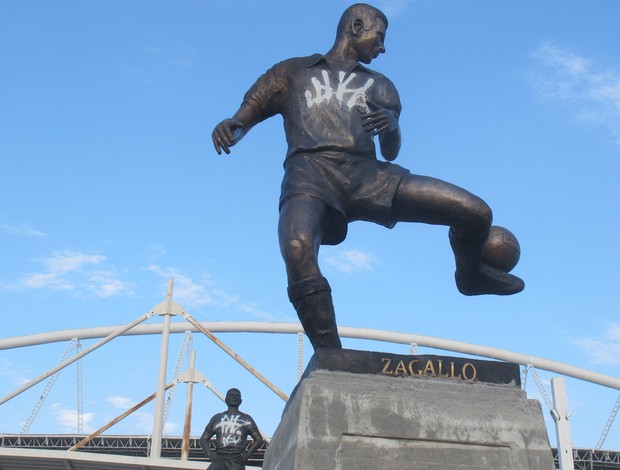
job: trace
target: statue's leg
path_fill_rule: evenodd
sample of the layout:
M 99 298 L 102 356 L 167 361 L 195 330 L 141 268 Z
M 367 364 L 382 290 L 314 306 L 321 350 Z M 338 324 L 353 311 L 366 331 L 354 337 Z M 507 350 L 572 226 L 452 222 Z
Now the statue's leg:
M 322 276 L 318 263 L 318 255 L 322 237 L 327 227 L 327 208 L 323 202 L 315 198 L 304 196 L 292 196 L 284 201 L 281 207 L 278 231 L 281 251 L 286 266 L 288 281 L 288 294 L 307 335 L 315 350 L 320 347 L 341 348 L 341 343 L 338 334 L 330 287 L 326 279 Z
M 492 220 L 492 210 L 483 200 L 460 187 L 434 178 L 416 175 L 408 175 L 402 181 L 394 197 L 393 216 L 395 221 L 418 222 L 450 226 L 450 242 L 456 259 L 456 281 L 459 291 L 466 295 L 494 294 L 508 295 L 520 292 L 524 287 L 523 281 L 517 277 L 481 263 L 480 259 L 482 248 L 487 238 Z

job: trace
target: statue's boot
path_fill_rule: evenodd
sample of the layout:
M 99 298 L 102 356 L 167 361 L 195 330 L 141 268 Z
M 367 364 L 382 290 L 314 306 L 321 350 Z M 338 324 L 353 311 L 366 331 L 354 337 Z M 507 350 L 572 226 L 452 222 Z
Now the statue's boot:
M 455 276 L 457 287 L 462 294 L 470 296 L 487 294 L 504 295 L 510 295 L 518 293 L 524 289 L 525 285 L 524 281 L 518 277 L 482 263 L 477 273 L 473 274 L 467 273 L 465 274 L 457 270 Z
M 323 348 L 342 348 L 335 319 L 335 315 L 329 283 L 323 276 L 294 282 L 288 288 L 288 294 L 304 329 L 314 349 Z
M 457 267 L 455 277 L 457 288 L 462 294 L 470 296 L 487 294 L 504 295 L 511 295 L 522 291 L 525 286 L 524 281 L 518 277 L 488 265 L 481 263 L 480 259 L 483 245 L 486 240 L 486 236 L 458 236 L 451 228 L 450 233 L 450 241 L 455 257 Z

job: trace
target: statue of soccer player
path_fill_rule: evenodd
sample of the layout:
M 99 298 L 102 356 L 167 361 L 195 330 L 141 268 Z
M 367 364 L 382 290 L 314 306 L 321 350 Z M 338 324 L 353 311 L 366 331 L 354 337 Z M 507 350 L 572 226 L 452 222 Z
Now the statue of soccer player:
M 401 105 L 397 90 L 389 78 L 364 66 L 386 50 L 384 44 L 388 20 L 381 11 L 367 4 L 356 4 L 346 9 L 339 22 L 334 46 L 326 53 L 286 60 L 275 65 L 259 78 L 246 94 L 240 107 L 231 119 L 225 119 L 215 127 L 212 136 L 217 154 L 226 153 L 256 124 L 276 114 L 282 114 L 288 147 L 280 200 L 279 241 L 287 272 L 289 297 L 314 348 L 325 347 L 340 348 L 330 287 L 318 268 L 319 245 L 336 245 L 345 239 L 348 222 L 359 220 L 371 221 L 391 228 L 398 222 L 418 222 L 449 226 L 450 243 L 455 256 L 457 289 L 465 295 L 497 294 L 508 295 L 522 291 L 525 283 L 519 278 L 481 262 L 481 250 L 488 236 L 493 212 L 482 199 L 457 186 L 434 178 L 412 174 L 406 169 L 391 162 L 398 156 L 401 144 L 399 121 Z M 376 135 L 384 161 L 377 160 L 374 139 Z
M 253 453 L 263 443 L 263 439 L 254 421 L 250 415 L 239 411 L 239 407 L 242 402 L 240 390 L 232 387 L 226 394 L 225 402 L 228 407 L 227 411 L 214 415 L 206 427 L 200 439 L 200 444 L 205 453 L 212 463 L 208 470 L 244 470 L 246 462 Z M 212 451 L 209 446 L 209 440 L 215 435 L 216 450 Z M 248 435 L 252 437 L 253 441 L 251 447 L 246 450 L 246 443 Z

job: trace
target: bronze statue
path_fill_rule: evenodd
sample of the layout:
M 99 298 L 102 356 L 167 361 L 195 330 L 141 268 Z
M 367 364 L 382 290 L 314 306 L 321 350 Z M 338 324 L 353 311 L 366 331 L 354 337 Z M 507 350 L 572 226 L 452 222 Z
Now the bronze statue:
M 213 143 L 218 154 L 227 153 L 256 124 L 276 114 L 282 114 L 288 147 L 280 202 L 279 241 L 287 272 L 289 297 L 314 348 L 325 347 L 340 348 L 330 287 L 318 268 L 319 245 L 337 245 L 345 239 L 348 222 L 359 220 L 371 221 L 391 228 L 398 222 L 418 222 L 450 226 L 449 236 L 456 263 L 456 286 L 463 295 L 497 294 L 508 295 L 523 291 L 524 283 L 520 278 L 481 262 L 481 250 L 488 236 L 492 220 L 492 211 L 482 199 L 455 185 L 434 178 L 412 174 L 406 169 L 391 162 L 398 156 L 401 144 L 399 121 L 401 105 L 397 90 L 389 78 L 364 66 L 385 51 L 384 43 L 388 21 L 381 11 L 367 4 L 354 4 L 346 10 L 339 21 L 335 43 L 327 53 L 285 60 L 275 65 L 259 78 L 246 94 L 240 107 L 233 117 L 218 124 L 213 131 Z M 373 136 L 378 136 L 380 152 L 386 161 L 378 161 Z
M 240 390 L 232 387 L 226 394 L 225 401 L 228 407 L 227 411 L 214 415 L 206 427 L 200 439 L 200 444 L 205 453 L 212 463 L 208 470 L 244 470 L 246 462 L 252 454 L 263 443 L 263 439 L 254 421 L 250 415 L 239 411 L 239 407 L 242 402 Z M 209 441 L 214 434 L 216 437 L 215 441 L 216 447 L 215 452 L 210 449 Z M 253 441 L 251 447 L 246 450 L 246 443 L 248 435 L 252 437 Z

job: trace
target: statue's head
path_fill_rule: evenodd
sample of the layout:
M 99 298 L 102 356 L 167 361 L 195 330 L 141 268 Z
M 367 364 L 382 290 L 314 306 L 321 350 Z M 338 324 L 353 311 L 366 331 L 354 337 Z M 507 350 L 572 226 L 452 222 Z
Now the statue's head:
M 344 11 L 338 24 L 337 31 L 337 40 L 343 40 L 348 42 L 349 46 L 353 48 L 360 62 L 368 64 L 380 54 L 385 52 L 385 48 L 384 43 L 388 22 L 387 18 L 383 12 L 376 8 L 367 4 L 359 3 L 351 6 Z
M 232 388 L 227 391 L 225 399 L 225 403 L 229 406 L 239 407 L 242 402 L 241 393 L 238 389 L 234 388 Z

